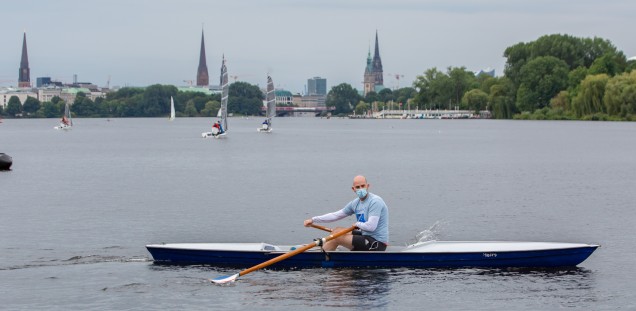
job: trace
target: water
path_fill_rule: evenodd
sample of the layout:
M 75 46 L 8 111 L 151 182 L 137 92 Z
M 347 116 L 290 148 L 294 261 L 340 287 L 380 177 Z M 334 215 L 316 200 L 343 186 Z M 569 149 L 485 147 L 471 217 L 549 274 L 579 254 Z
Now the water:
M 111 119 L 75 119 L 75 128 L 68 132 L 52 130 L 57 120 L 5 120 L 0 126 L 0 150 L 14 157 L 13 171 L 0 173 L 0 305 L 7 310 L 125 309 L 130 310 L 167 309 L 257 309 L 261 310 L 332 309 L 414 309 L 529 310 L 570 308 L 590 310 L 636 309 L 635 218 L 636 123 L 616 123 L 472 120 L 363 120 L 304 118 L 276 118 L 272 134 L 256 133 L 262 119 L 231 119 L 228 139 L 202 139 L 199 133 L 210 130 L 210 119 Z M 391 212 L 391 245 L 406 245 L 421 239 L 456 240 L 510 240 L 596 243 L 603 246 L 576 269 L 560 271 L 510 271 L 495 269 L 375 269 L 309 269 L 297 271 L 257 271 L 227 286 L 211 285 L 207 279 L 239 272 L 235 269 L 195 266 L 179 267 L 154 265 L 143 245 L 164 242 L 263 242 L 298 245 L 323 235 L 321 231 L 301 226 L 307 217 L 337 210 L 354 197 L 349 187 L 355 174 L 366 174 L 372 191 L 384 198 Z M 353 218 L 336 224 L 348 227 Z

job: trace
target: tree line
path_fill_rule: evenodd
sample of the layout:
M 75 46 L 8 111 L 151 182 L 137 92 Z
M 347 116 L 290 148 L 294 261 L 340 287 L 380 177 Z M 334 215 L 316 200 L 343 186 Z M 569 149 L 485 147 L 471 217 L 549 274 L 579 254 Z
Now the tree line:
M 168 116 L 170 112 L 170 98 L 174 97 L 176 116 L 185 117 L 211 117 L 216 116 L 221 104 L 220 94 L 208 94 L 192 91 L 180 92 L 175 86 L 155 84 L 145 88 L 125 87 L 113 92 L 107 93 L 106 97 L 92 100 L 84 93 L 79 92 L 72 103 L 72 115 L 76 117 L 159 117 Z M 12 96 L 3 110 L 0 105 L 0 114 L 10 117 L 19 116 L 30 118 L 50 118 L 61 117 L 66 103 L 58 96 L 53 97 L 51 101 L 41 102 L 35 98 L 29 96 L 22 104 L 17 96 Z M 262 102 L 264 95 L 258 87 L 244 82 L 236 82 L 231 84 L 229 89 L 228 112 L 243 115 L 257 115 L 261 112 Z
M 573 119 L 596 120 L 636 120 L 636 61 L 631 61 L 608 40 L 600 38 L 581 38 L 559 34 L 541 36 L 536 41 L 516 43 L 503 51 L 506 62 L 503 76 L 493 77 L 486 74 L 477 75 L 463 67 L 447 67 L 444 71 L 434 67 L 426 70 L 418 76 L 411 86 L 393 90 L 387 88 L 377 92 L 370 92 L 364 96 L 350 84 L 344 83 L 332 87 L 327 95 L 326 106 L 334 108 L 337 115 L 347 115 L 353 113 L 364 113 L 371 109 L 436 109 L 489 110 L 496 119 Z M 207 95 L 194 92 L 179 92 L 176 87 L 168 85 L 152 85 L 146 88 L 124 88 L 92 101 L 80 92 L 73 103 L 73 114 L 77 116 L 94 117 L 149 117 L 168 116 L 170 96 L 174 97 L 178 116 L 215 116 L 220 106 L 220 94 Z M 230 85 L 228 111 L 235 114 L 248 115 L 260 114 L 264 96 L 258 87 L 244 82 L 236 82 Z M 58 96 L 50 102 L 41 103 L 36 99 L 28 97 L 22 105 L 17 97 L 12 97 L 4 111 L 0 108 L 0 113 L 9 116 L 21 115 L 28 117 L 57 117 L 61 115 L 65 104 Z
M 636 120 L 636 61 L 628 62 L 626 56 L 609 41 L 601 38 L 579 38 L 567 35 L 556 34 L 543 36 L 532 42 L 516 44 L 505 49 L 503 54 L 506 59 L 504 76 L 494 77 L 484 74 L 477 75 L 463 67 L 449 67 L 444 71 L 434 68 L 428 69 L 413 82 L 413 87 L 399 89 L 395 91 L 384 89 L 378 93 L 372 92 L 363 97 L 348 84 L 341 84 L 331 89 L 327 97 L 327 106 L 336 106 L 336 113 L 343 114 L 366 112 L 374 102 L 379 108 L 384 108 L 394 101 L 403 104 L 402 109 L 409 102 L 411 109 L 446 109 L 489 110 L 496 119 L 573 119 L 596 120 Z

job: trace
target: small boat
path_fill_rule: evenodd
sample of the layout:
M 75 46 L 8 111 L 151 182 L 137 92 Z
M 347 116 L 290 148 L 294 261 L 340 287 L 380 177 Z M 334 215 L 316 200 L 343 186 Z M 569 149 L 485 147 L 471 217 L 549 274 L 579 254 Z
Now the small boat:
M 220 138 L 226 136 L 228 131 L 227 118 L 228 92 L 229 94 L 229 82 L 227 70 L 224 57 L 223 57 L 221 70 L 220 81 L 221 87 L 222 89 L 221 106 L 217 115 L 220 119 L 220 123 L 222 131 L 219 131 L 219 129 L 213 127 L 211 132 L 204 132 L 201 134 L 203 138 L 210 138 L 208 137 Z
M 267 103 L 266 120 L 263 122 L 261 127 L 256 130 L 259 132 L 270 133 L 272 130 L 272 118 L 275 117 L 276 112 L 275 93 L 274 86 L 272 78 L 268 74 L 267 81 L 267 92 L 266 97 Z
M 4 171 L 5 170 L 10 170 L 10 169 L 12 165 L 12 157 L 4 153 L 0 153 L 0 170 Z
M 63 130 L 68 130 L 72 129 L 73 124 L 70 109 L 69 103 L 65 103 L 65 111 L 63 116 L 60 122 L 59 126 L 54 127 L 54 129 Z
M 175 114 L 174 101 L 172 96 L 171 95 L 170 102 L 170 115 L 168 120 L 171 121 L 173 121 L 175 118 Z
M 282 269 L 295 268 L 333 268 L 337 267 L 360 268 L 394 268 L 398 267 L 421 268 L 456 268 L 467 267 L 490 268 L 529 268 L 574 267 L 589 257 L 600 246 L 589 244 L 547 242 L 455 241 L 426 241 L 407 246 L 389 246 L 386 251 L 356 251 L 340 250 L 323 252 L 318 246 L 272 265 L 269 267 Z M 200 264 L 229 267 L 248 267 L 256 265 L 291 251 L 302 246 L 280 246 L 264 243 L 177 243 L 173 244 L 157 244 L 145 245 L 157 264 Z

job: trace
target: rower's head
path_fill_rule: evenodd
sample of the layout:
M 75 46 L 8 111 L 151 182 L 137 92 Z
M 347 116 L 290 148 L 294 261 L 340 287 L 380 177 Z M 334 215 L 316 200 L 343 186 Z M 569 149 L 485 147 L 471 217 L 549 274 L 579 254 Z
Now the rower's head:
M 355 177 L 354 177 L 353 181 L 352 190 L 357 194 L 360 199 L 362 199 L 366 198 L 370 184 L 368 184 L 366 179 L 363 175 L 359 175 Z

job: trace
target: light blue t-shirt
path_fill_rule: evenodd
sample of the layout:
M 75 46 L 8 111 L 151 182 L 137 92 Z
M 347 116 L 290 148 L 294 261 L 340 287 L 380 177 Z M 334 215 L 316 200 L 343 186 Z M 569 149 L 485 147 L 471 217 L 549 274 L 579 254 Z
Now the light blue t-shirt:
M 388 244 L 389 234 L 388 226 L 389 222 L 388 212 L 388 208 L 382 198 L 369 192 L 364 202 L 357 198 L 348 203 L 341 211 L 347 215 L 351 215 L 355 214 L 358 222 L 366 222 L 370 216 L 375 216 L 379 217 L 378 223 L 376 229 L 370 232 L 362 230 L 362 235 L 368 235 L 383 243 Z

